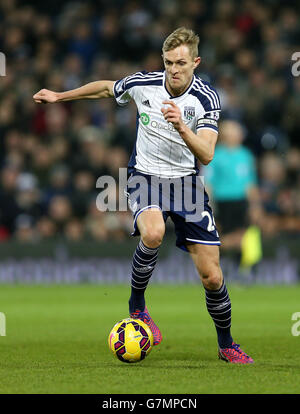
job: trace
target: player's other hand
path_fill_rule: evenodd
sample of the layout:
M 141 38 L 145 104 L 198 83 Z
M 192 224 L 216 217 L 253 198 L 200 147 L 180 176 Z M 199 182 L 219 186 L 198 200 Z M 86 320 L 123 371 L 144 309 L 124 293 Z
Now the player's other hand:
M 37 103 L 53 103 L 57 102 L 58 98 L 58 94 L 57 93 L 46 89 L 42 89 L 34 95 L 33 96 L 34 101 Z
M 181 112 L 178 106 L 172 101 L 167 100 L 162 102 L 165 105 L 170 105 L 167 107 L 160 108 L 166 121 L 172 123 L 175 129 L 179 131 L 182 127 L 184 124 L 181 116 Z

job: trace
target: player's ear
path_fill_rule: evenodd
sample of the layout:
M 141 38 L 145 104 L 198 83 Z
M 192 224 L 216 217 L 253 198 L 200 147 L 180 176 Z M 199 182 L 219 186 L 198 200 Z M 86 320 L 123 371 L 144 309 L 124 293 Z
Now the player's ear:
M 200 58 L 199 56 L 195 58 L 194 61 L 194 69 L 196 69 L 200 63 L 201 61 L 201 56 Z

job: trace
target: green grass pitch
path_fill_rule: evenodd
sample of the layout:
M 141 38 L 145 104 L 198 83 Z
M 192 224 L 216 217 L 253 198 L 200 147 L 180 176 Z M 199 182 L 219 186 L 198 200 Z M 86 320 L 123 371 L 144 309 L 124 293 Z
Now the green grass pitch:
M 129 287 L 121 285 L 59 285 L 37 286 L 30 285 L 0 286 L 0 311 L 6 315 L 6 336 L 0 336 L 0 393 L 61 394 L 85 393 L 110 394 L 200 394 L 247 393 L 298 394 L 300 390 L 300 336 L 292 336 L 292 314 L 300 311 L 300 286 L 246 286 L 228 285 L 232 303 L 232 333 L 235 341 L 254 358 L 255 364 L 247 366 L 234 366 L 218 360 L 215 328 L 206 310 L 203 287 L 199 284 L 185 286 L 179 285 L 157 285 L 153 283 L 147 290 L 147 303 L 152 316 L 162 330 L 163 340 L 144 361 L 136 364 L 125 364 L 116 359 L 108 349 L 107 337 L 114 323 L 127 316 Z

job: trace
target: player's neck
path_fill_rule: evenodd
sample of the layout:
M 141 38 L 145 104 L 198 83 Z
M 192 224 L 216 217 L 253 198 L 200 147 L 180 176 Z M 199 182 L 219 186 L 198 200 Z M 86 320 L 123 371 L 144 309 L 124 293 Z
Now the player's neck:
M 189 79 L 185 86 L 179 89 L 173 89 L 170 85 L 167 79 L 166 80 L 166 84 L 165 82 L 166 88 L 167 90 L 172 97 L 176 97 L 181 95 L 184 94 L 191 84 L 193 77 L 190 79 Z

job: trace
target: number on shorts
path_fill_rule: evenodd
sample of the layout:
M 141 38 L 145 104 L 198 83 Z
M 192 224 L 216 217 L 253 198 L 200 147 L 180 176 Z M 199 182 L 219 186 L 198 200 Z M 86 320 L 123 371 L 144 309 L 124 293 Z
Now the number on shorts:
M 211 214 L 207 211 L 203 211 L 202 214 L 202 218 L 207 217 L 208 217 L 208 221 L 207 230 L 210 232 L 214 231 L 216 229 L 215 224 L 214 217 L 210 215 Z

